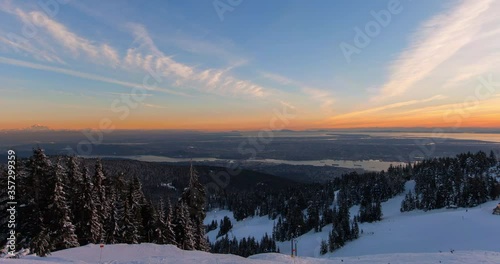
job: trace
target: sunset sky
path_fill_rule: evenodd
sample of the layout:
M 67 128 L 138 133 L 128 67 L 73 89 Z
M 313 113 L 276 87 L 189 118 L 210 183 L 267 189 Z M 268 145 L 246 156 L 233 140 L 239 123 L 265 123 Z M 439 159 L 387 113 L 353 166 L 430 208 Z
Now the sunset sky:
M 500 127 L 500 1 L 490 0 L 442 1 L 379 0 L 311 1 L 192 0 L 176 1 L 18 1 L 0 0 L 0 129 L 22 129 L 36 124 L 54 129 L 99 128 L 101 122 L 107 122 L 120 129 L 196 129 L 205 130 L 266 129 L 284 110 L 291 116 L 281 128 L 292 129 L 386 127 Z

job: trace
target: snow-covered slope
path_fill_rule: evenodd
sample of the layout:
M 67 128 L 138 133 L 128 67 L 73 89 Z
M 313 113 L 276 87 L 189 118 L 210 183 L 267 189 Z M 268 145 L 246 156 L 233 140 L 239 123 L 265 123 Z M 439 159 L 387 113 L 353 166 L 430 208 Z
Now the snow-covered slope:
M 98 245 L 91 245 L 54 252 L 51 256 L 44 258 L 33 256 L 28 256 L 22 259 L 1 259 L 0 263 L 23 264 L 56 264 L 67 263 L 88 264 L 92 263 L 115 264 L 158 264 L 162 263 L 181 264 L 255 264 L 288 263 L 319 264 L 336 263 L 357 264 L 415 263 L 413 264 L 439 263 L 458 264 L 472 263 L 495 264 L 500 263 L 500 252 L 469 251 L 450 253 L 451 252 L 414 254 L 391 254 L 354 257 L 338 257 L 327 259 L 307 258 L 301 257 L 292 259 L 290 256 L 282 254 L 263 254 L 252 256 L 248 259 L 232 255 L 224 255 L 193 251 L 184 251 L 169 245 L 142 244 L 136 245 L 116 244 L 118 245 L 107 245 L 103 250 L 101 263 L 99 260 L 100 249 Z
M 383 202 L 383 220 L 375 223 L 364 223 L 359 225 L 363 232 L 359 239 L 347 243 L 345 247 L 324 256 L 319 255 L 321 239 L 327 240 L 328 234 L 332 229 L 331 225 L 324 227 L 322 232 L 316 233 L 312 231 L 298 238 L 298 250 L 299 256 L 316 257 L 325 257 L 336 256 L 340 257 L 395 253 L 429 253 L 450 252 L 450 250 L 480 250 L 500 252 L 500 244 L 497 240 L 500 236 L 500 216 L 492 215 L 492 211 L 498 202 L 492 201 L 474 208 L 442 209 L 425 212 L 421 211 L 416 211 L 400 213 L 401 202 L 404 198 L 404 194 Z M 235 236 L 239 239 L 249 236 L 260 238 L 265 232 L 272 233 L 273 221 L 265 217 L 256 217 L 237 222 L 232 218 L 232 213 L 228 211 L 216 211 L 208 213 L 205 221 L 220 220 L 226 215 L 230 217 L 234 227 L 228 236 Z M 281 253 L 290 254 L 290 241 L 278 243 Z M 208 233 L 211 241 L 215 241 L 218 229 Z M 359 207 L 355 206 L 351 208 L 351 217 L 358 213 Z M 415 182 L 411 181 L 406 184 L 407 191 L 414 188 Z
M 496 264 L 500 263 L 500 216 L 492 215 L 492 209 L 497 205 L 496 200 L 474 208 L 444 209 L 425 212 L 419 211 L 400 213 L 399 208 L 404 194 L 383 203 L 383 220 L 375 223 L 365 223 L 359 226 L 364 231 L 359 239 L 348 243 L 343 248 L 323 256 L 318 255 L 322 238 L 326 240 L 331 229 L 331 224 L 318 233 L 310 232 L 298 238 L 298 248 L 299 258 L 292 259 L 289 255 L 289 242 L 278 243 L 283 254 L 263 254 L 252 256 L 248 259 L 232 255 L 211 254 L 206 252 L 184 251 L 169 245 L 142 244 L 138 245 L 106 245 L 102 252 L 102 263 L 110 264 L 199 263 L 241 263 L 245 264 L 274 263 L 302 263 L 306 264 L 339 263 L 361 264 L 366 263 L 475 263 Z M 99 263 L 100 249 L 98 245 L 88 245 L 81 247 L 55 252 L 47 258 L 28 256 L 20 260 L 0 260 L 1 263 L 34 264 L 79 263 L 77 264 Z M 209 212 L 204 222 L 209 223 L 213 220 L 219 221 L 225 216 L 229 216 L 234 225 L 229 237 L 235 236 L 239 239 L 250 236 L 259 238 L 266 233 L 272 234 L 273 221 L 265 217 L 255 217 L 236 222 L 231 212 L 223 210 Z M 208 233 L 210 240 L 215 241 L 218 229 Z M 356 206 L 351 209 L 351 216 L 357 213 L 359 208 Z M 414 188 L 414 182 L 407 182 L 407 190 Z
M 270 237 L 272 234 L 274 221 L 269 219 L 268 216 L 256 217 L 250 217 L 244 220 L 237 222 L 234 218 L 232 212 L 227 210 L 213 210 L 215 211 L 208 212 L 204 222 L 205 224 L 209 224 L 213 220 L 218 222 L 226 216 L 231 220 L 233 227 L 228 234 L 231 239 L 234 236 L 239 239 L 241 239 L 244 237 L 252 236 L 259 240 L 267 233 Z M 219 226 L 217 229 L 210 232 L 207 235 L 210 241 L 216 241 L 216 237 L 219 231 Z

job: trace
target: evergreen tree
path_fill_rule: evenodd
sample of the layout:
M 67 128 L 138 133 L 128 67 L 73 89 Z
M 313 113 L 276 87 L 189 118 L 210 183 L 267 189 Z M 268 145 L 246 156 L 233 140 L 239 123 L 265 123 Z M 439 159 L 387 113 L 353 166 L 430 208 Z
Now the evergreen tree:
M 40 232 L 32 239 L 30 247 L 35 254 L 41 257 L 46 257 L 44 256 L 50 255 L 51 251 L 50 238 L 48 231 L 44 226 L 40 226 Z M 43 219 L 40 219 L 40 222 L 43 222 Z
M 64 169 L 59 162 L 55 165 L 54 171 L 55 175 L 55 185 L 51 203 L 48 208 L 50 209 L 52 217 L 50 226 L 51 230 L 50 234 L 52 247 L 57 250 L 80 246 L 75 232 L 75 228 L 71 220 L 71 212 L 66 199 L 65 186 L 63 180 Z
M 69 205 L 71 213 L 71 217 L 76 220 L 78 220 L 77 217 L 81 209 L 79 206 L 77 197 L 82 195 L 81 191 L 81 187 L 83 178 L 80 164 L 78 160 L 75 156 L 70 156 L 67 160 L 67 175 L 64 182 L 67 187 L 67 197 L 70 197 L 69 201 Z
M 112 185 L 107 196 L 109 200 L 110 208 L 109 218 L 105 222 L 105 231 L 106 243 L 110 244 L 119 243 L 119 239 L 118 239 L 120 232 L 120 220 L 123 216 L 123 204 L 121 203 L 121 199 L 117 193 L 116 185 Z
M 89 174 L 86 166 L 82 165 L 82 180 L 80 186 L 81 191 L 81 195 L 77 197 L 77 204 L 80 209 L 75 216 L 76 222 L 75 220 L 76 232 L 77 236 L 81 245 L 85 245 L 92 241 L 93 243 L 92 226 L 92 219 L 97 218 L 94 216 L 93 193 L 93 185 Z
M 141 214 L 143 230 L 143 241 L 150 243 L 153 242 L 157 228 L 157 213 L 155 208 L 149 200 L 146 200 L 144 205 L 142 206 L 141 210 Z
M 156 227 L 154 235 L 154 241 L 152 242 L 159 244 L 166 244 L 166 235 L 165 237 L 167 225 L 167 220 L 165 214 L 165 207 L 163 201 L 163 199 L 161 198 L 158 205 L 157 212 L 157 219 Z
M 142 234 L 144 230 L 143 225 L 142 210 L 145 200 L 141 184 L 138 178 L 134 176 L 134 179 L 129 184 L 129 190 L 127 200 L 125 204 L 125 216 L 124 225 L 126 236 L 125 241 L 132 244 L 139 243 L 143 240 Z
M 131 208 L 130 202 L 128 199 L 125 201 L 124 208 L 124 214 L 120 237 L 123 242 L 130 244 L 136 244 L 140 242 L 140 238 L 141 238 L 137 227 L 135 224 L 135 218 L 133 212 Z
M 323 255 L 327 253 L 328 251 L 328 245 L 326 241 L 324 240 L 321 241 L 320 250 L 320 254 Z
M 178 204 L 176 208 L 175 219 L 175 229 L 174 229 L 176 236 L 176 242 L 178 246 L 182 249 L 187 250 L 194 250 L 196 245 L 195 237 L 194 235 L 196 230 L 193 226 L 191 219 L 189 215 L 189 210 L 186 204 L 181 200 Z
M 217 235 L 217 238 L 225 235 L 231 230 L 233 226 L 229 218 L 230 217 L 224 216 L 220 223 L 220 227 L 219 231 Z
M 108 202 L 106 199 L 106 192 L 104 183 L 105 177 L 103 169 L 101 160 L 97 159 L 95 166 L 93 181 L 92 198 L 91 234 L 92 242 L 96 244 L 101 242 L 104 238 L 104 220 L 108 218 L 109 207 L 107 206 Z
M 28 194 L 32 199 L 29 200 L 26 208 L 21 207 L 21 215 L 26 216 L 25 224 L 22 227 L 22 231 L 27 239 L 33 238 L 33 242 L 29 243 L 31 251 L 36 253 L 40 256 L 44 256 L 50 253 L 51 248 L 50 241 L 50 236 L 48 228 L 49 224 L 48 221 L 52 216 L 47 208 L 51 202 L 51 199 L 53 191 L 53 177 L 52 164 L 42 149 L 38 148 L 33 150 L 33 155 L 30 159 L 28 167 L 29 172 L 27 183 L 29 187 L 27 190 L 32 190 L 32 195 Z
M 96 206 L 94 202 L 90 202 L 90 213 L 91 211 L 90 220 L 90 239 L 91 243 L 98 244 L 102 242 L 103 238 L 104 230 L 102 222 L 100 217 L 100 213 L 98 210 L 99 206 Z
M 112 198 L 111 202 L 112 206 L 111 210 L 112 218 L 108 223 L 107 231 L 107 243 L 131 243 L 127 238 L 127 231 L 133 231 L 130 233 L 134 233 L 133 229 L 128 224 L 130 219 L 127 214 L 129 213 L 128 198 L 128 187 L 127 183 L 124 178 L 124 174 L 120 173 L 112 182 L 112 186 L 110 194 Z
M 315 232 L 319 232 L 320 226 L 319 210 L 318 205 L 316 202 L 313 202 L 307 209 L 307 216 L 308 214 L 307 221 L 307 230 L 314 229 Z
M 382 210 L 382 208 L 380 200 L 377 200 L 374 207 L 374 221 L 380 221 L 383 215 Z
M 193 235 L 195 244 L 195 249 L 203 251 L 208 251 L 209 247 L 205 235 L 205 228 L 203 224 L 206 214 L 205 210 L 206 200 L 205 188 L 203 186 L 200 182 L 196 170 L 191 163 L 190 170 L 190 178 L 188 187 L 184 191 L 181 197 L 181 202 L 185 204 L 188 211 L 189 217 L 194 231 L 192 235 Z
M 174 220 L 172 206 L 170 200 L 170 199 L 167 200 L 166 219 L 166 226 L 164 231 L 165 233 L 165 242 L 166 244 L 177 245 L 176 240 L 176 236 L 174 232 L 175 225 L 174 224 Z

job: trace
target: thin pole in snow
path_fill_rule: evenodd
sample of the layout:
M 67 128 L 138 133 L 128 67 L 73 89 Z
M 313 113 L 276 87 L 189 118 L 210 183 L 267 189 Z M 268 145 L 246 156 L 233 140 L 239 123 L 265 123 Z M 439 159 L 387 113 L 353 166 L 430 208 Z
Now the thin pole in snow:
M 297 256 L 297 239 L 295 239 L 295 256 Z
M 100 246 L 100 256 L 99 263 L 103 263 L 101 262 L 102 258 L 102 251 L 104 246 L 105 245 L 101 243 Z

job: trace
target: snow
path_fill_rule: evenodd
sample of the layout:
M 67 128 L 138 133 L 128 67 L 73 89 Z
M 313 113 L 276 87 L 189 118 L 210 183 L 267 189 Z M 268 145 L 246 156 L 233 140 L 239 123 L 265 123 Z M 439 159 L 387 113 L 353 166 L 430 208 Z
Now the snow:
M 214 254 L 196 251 L 184 251 L 170 245 L 140 244 L 133 245 L 122 244 L 108 245 L 103 248 L 102 261 L 99 263 L 100 245 L 89 245 L 55 252 L 50 256 L 43 258 L 32 256 L 27 256 L 21 259 L 3 259 L 1 263 L 24 264 L 59 264 L 64 263 L 87 264 L 93 263 L 112 264 L 158 264 L 162 263 L 181 264 L 190 264 L 194 263 L 201 264 L 265 264 L 278 263 L 325 264 L 329 263 L 362 264 L 374 263 L 372 264 L 402 263 L 417 264 L 438 263 L 459 264 L 472 263 L 495 264 L 500 263 L 500 253 L 488 251 L 464 251 L 436 253 L 427 253 L 417 254 L 413 253 L 401 254 L 388 254 L 354 257 L 335 257 L 327 259 L 322 259 L 302 257 L 292 258 L 288 255 L 272 253 L 255 255 L 248 258 L 244 258 L 232 255 Z
M 226 210 L 213 210 L 215 211 L 208 212 L 204 222 L 205 224 L 209 224 L 214 220 L 216 220 L 220 226 L 220 220 L 227 216 L 230 220 L 233 225 L 232 230 L 228 232 L 228 236 L 231 240 L 235 236 L 238 240 L 244 237 L 254 236 L 258 241 L 267 233 L 270 237 L 272 235 L 274 220 L 270 220 L 267 215 L 259 217 L 248 217 L 241 221 L 236 221 L 233 216 L 233 212 Z M 216 241 L 216 237 L 219 231 L 220 227 L 219 225 L 218 228 L 207 233 L 207 235 L 210 241 Z
M 277 243 L 283 254 L 261 254 L 252 256 L 247 259 L 238 256 L 214 254 L 203 252 L 181 250 L 173 246 L 149 244 L 129 245 L 124 244 L 106 245 L 103 250 L 101 263 L 110 264 L 200 263 L 241 263 L 245 264 L 288 263 L 318 264 L 327 263 L 350 263 L 354 264 L 375 263 L 447 263 L 452 264 L 471 263 L 500 264 L 500 244 L 497 240 L 500 236 L 500 216 L 493 215 L 492 211 L 497 205 L 499 201 L 492 201 L 473 208 L 442 209 L 425 212 L 417 211 L 401 213 L 399 210 L 404 193 L 383 203 L 383 218 L 381 222 L 359 224 L 363 232 L 359 239 L 349 242 L 342 248 L 323 256 L 319 255 L 321 239 L 327 240 L 332 224 L 324 227 L 322 232 L 316 233 L 311 231 L 297 238 L 299 258 L 290 258 L 290 241 Z M 27 256 L 19 260 L 1 259 L 1 263 L 31 264 L 88 263 L 99 263 L 99 245 L 88 245 L 81 247 L 54 252 L 51 256 L 44 258 L 33 256 Z M 271 235 L 274 221 L 265 216 L 261 217 L 251 217 L 236 222 L 231 211 L 223 210 L 215 210 L 207 213 L 205 220 L 206 225 L 215 219 L 218 223 L 227 215 L 233 224 L 233 228 L 229 234 L 239 239 L 253 235 L 258 241 L 266 232 Z M 219 229 L 207 233 L 211 241 L 214 241 Z M 412 190 L 415 183 L 411 181 L 406 184 L 406 191 Z M 351 210 L 351 217 L 356 214 L 359 207 L 355 205 Z
M 167 187 L 170 189 L 177 190 L 176 187 L 173 186 L 172 183 L 167 183 L 166 186 Z
M 433 253 L 448 252 L 452 249 L 456 251 L 477 250 L 500 252 L 500 245 L 497 240 L 500 235 L 500 216 L 493 215 L 492 211 L 497 205 L 498 201 L 492 201 L 473 208 L 442 209 L 429 211 L 416 211 L 401 213 L 400 208 L 405 193 L 382 203 L 383 213 L 383 220 L 375 223 L 363 223 L 359 225 L 363 233 L 359 239 L 349 242 L 342 248 L 323 256 L 319 254 L 321 240 L 328 240 L 328 235 L 332 228 L 331 224 L 324 227 L 322 232 L 316 233 L 311 231 L 297 238 L 298 242 L 298 256 L 317 257 L 343 257 L 382 254 L 407 253 Z M 239 239 L 251 235 L 258 239 L 266 232 L 271 235 L 274 221 L 264 217 L 249 218 L 235 223 L 232 213 L 226 210 L 209 212 L 205 221 L 210 223 L 214 218 L 218 221 L 227 215 L 234 225 L 229 237 L 235 236 Z M 290 241 L 276 243 L 283 254 L 290 255 Z M 408 181 L 405 187 L 407 192 L 414 189 L 415 181 Z M 351 218 L 358 213 L 359 206 L 353 206 L 350 210 Z M 219 229 L 209 232 L 210 241 L 214 241 Z

